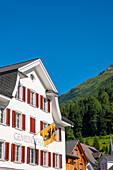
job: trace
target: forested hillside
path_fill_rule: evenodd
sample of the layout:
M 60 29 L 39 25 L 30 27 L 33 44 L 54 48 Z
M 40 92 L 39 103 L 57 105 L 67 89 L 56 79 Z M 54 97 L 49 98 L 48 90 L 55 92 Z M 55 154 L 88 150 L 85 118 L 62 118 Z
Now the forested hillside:
M 66 139 L 72 139 L 90 136 L 99 135 L 97 136 L 113 133 L 113 74 L 112 69 L 112 64 L 109 68 L 98 76 L 99 77 L 98 81 L 97 81 L 97 77 L 92 79 L 88 80 L 88 83 L 84 83 L 84 88 L 87 92 L 86 91 L 79 88 L 79 94 L 82 94 L 83 97 L 70 97 L 66 102 L 66 98 L 64 103 L 60 104 L 61 111 L 63 116 L 71 120 L 75 123 L 75 125 L 73 129 L 69 128 L 66 132 Z M 90 81 L 93 82 L 92 88 L 91 89 L 91 85 Z M 83 88 L 83 84 L 82 84 L 78 86 Z M 87 86 L 90 84 L 89 92 Z
M 75 101 L 76 99 L 76 101 L 89 96 L 90 95 L 96 96 L 100 88 L 101 87 L 105 88 L 103 87 L 109 86 L 110 83 L 113 84 L 113 64 L 111 65 L 107 68 L 107 70 L 102 71 L 100 74 L 95 77 L 90 79 L 79 85 L 75 87 L 66 93 L 60 96 L 59 98 L 59 102 L 60 104 L 64 103 L 68 101 L 68 102 L 74 99 Z

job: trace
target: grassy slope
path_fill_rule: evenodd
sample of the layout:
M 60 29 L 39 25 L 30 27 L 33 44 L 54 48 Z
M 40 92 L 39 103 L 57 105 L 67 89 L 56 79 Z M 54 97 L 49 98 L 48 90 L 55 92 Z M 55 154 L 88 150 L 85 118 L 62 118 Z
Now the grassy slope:
M 100 75 L 97 76 L 88 80 L 81 84 L 75 87 L 66 93 L 60 96 L 59 99 L 59 103 L 62 104 L 60 103 L 65 103 L 66 101 L 70 101 L 74 99 L 74 100 L 78 100 L 82 98 L 89 97 L 87 96 L 91 95 L 95 96 L 100 88 L 100 87 L 104 87 L 108 85 L 110 84 L 108 83 L 112 83 L 113 85 L 113 66 L 111 69 L 106 71 Z
M 110 140 L 110 136 L 108 135 L 104 136 L 101 136 L 101 139 L 99 139 L 100 149 L 101 150 L 104 145 L 105 147 L 108 146 L 108 150 L 109 150 Z M 87 137 L 88 141 L 90 146 L 93 146 L 93 143 L 94 137 Z M 86 139 L 87 138 L 83 138 L 83 142 L 85 143 Z M 113 141 L 113 135 L 111 135 L 112 139 Z M 105 154 L 104 151 L 103 154 Z M 106 143 L 106 144 L 105 145 L 105 143 Z

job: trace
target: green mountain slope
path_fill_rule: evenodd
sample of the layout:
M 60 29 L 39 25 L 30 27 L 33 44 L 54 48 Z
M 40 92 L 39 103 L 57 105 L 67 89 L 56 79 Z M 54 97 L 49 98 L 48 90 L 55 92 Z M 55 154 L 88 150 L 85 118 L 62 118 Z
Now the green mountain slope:
M 112 87 L 113 83 L 113 64 L 112 64 L 107 68 L 109 69 L 105 70 L 95 77 L 90 79 L 75 87 L 66 93 L 60 96 L 59 98 L 59 102 L 60 104 L 71 101 L 72 100 L 77 100 L 88 97 L 90 95 L 96 96 L 96 93 L 97 95 L 99 89 L 104 87 L 105 89 L 110 84 Z

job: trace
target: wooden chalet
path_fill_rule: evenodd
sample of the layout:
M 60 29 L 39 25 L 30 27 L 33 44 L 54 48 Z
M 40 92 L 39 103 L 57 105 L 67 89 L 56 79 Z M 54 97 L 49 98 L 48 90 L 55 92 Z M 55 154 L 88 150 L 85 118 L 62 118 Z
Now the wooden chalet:
M 73 140 L 69 141 L 66 141 L 66 170 L 86 170 L 86 165 L 88 162 L 88 160 L 84 151 L 79 141 L 80 140 Z

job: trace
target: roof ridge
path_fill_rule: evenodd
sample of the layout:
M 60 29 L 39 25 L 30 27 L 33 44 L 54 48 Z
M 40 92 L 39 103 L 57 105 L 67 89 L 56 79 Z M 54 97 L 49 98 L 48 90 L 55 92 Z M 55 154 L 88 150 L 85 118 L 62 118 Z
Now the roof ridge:
M 35 59 L 29 60 L 18 63 L 13 64 L 1 67 L 0 68 L 0 69 L 8 67 L 17 65 L 27 63 L 25 62 L 30 62 L 31 60 L 31 62 L 36 60 L 41 58 L 37 58 Z

